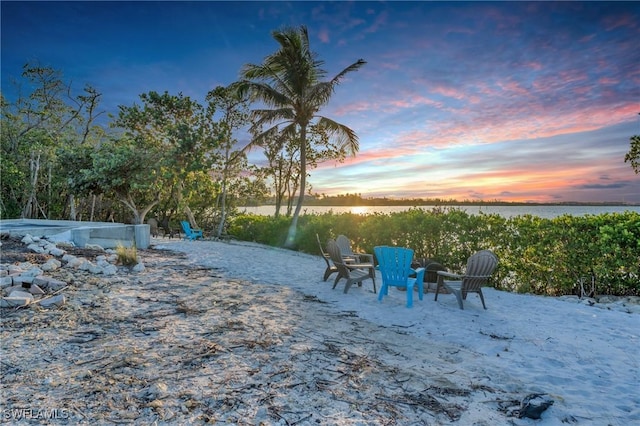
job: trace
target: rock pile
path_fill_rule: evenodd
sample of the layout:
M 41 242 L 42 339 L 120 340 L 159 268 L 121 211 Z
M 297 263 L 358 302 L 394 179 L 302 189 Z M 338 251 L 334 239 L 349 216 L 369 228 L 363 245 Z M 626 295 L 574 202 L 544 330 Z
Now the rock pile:
M 13 308 L 27 306 L 35 303 L 42 307 L 59 307 L 67 301 L 62 291 L 67 287 L 67 282 L 46 275 L 63 267 L 64 268 L 86 271 L 92 274 L 110 276 L 116 275 L 118 271 L 117 265 L 118 257 L 116 251 L 97 246 L 85 247 L 105 253 L 96 257 L 94 262 L 68 253 L 65 249 L 73 247 L 73 243 L 54 243 L 44 238 L 27 235 L 20 240 L 31 253 L 39 254 L 44 263 L 20 262 L 15 264 L 5 263 L 3 258 L 0 264 L 0 308 Z M 133 268 L 136 273 L 144 270 L 144 265 L 140 263 Z

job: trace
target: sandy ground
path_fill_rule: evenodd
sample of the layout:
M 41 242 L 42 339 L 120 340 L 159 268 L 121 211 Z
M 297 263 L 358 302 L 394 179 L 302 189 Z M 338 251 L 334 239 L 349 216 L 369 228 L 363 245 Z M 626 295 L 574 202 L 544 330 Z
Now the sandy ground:
M 394 292 L 380 305 L 368 285 L 353 287 L 347 295 L 320 280 L 324 269 L 320 257 L 255 245 L 157 240 L 158 249 L 140 250 L 146 270 L 136 274 L 121 266 L 115 277 L 103 277 L 64 268 L 51 274 L 70 283 L 65 292 L 67 303 L 59 309 L 30 308 L 1 310 L 0 333 L 2 422 L 13 424 L 132 424 L 353 425 L 441 425 L 626 424 L 617 412 L 605 413 L 595 399 L 581 407 L 572 393 L 580 392 L 580 384 L 593 379 L 575 376 L 571 363 L 596 358 L 593 352 L 582 355 L 563 345 L 567 335 L 529 336 L 525 318 L 496 308 L 503 304 L 511 307 L 513 294 L 489 293 L 487 312 L 471 300 L 465 312 L 458 309 L 454 297 L 435 303 L 430 295 L 407 311 L 401 292 Z M 522 399 L 545 388 L 559 391 L 551 395 L 555 402 L 540 421 L 518 417 Z M 623 347 L 620 357 L 629 365 L 625 378 L 595 376 L 614 392 L 624 392 L 632 386 L 638 363 Z M 638 399 L 621 394 L 617 409 L 638 415 L 628 404 Z M 368 320 L 368 315 L 389 314 L 389 321 Z M 1 260 L 15 260 L 5 244 Z M 522 298 L 535 310 L 537 298 Z M 559 301 L 565 314 L 574 305 Z M 468 330 L 462 330 L 456 321 L 468 321 Z M 30 254 L 31 262 L 44 261 Z M 455 320 L 449 327 L 444 318 Z
M 506 407 L 514 405 L 509 396 L 490 380 L 467 373 L 455 361 L 460 348 L 436 346 L 407 337 L 405 333 L 360 320 L 354 312 L 337 312 L 322 301 L 285 287 L 221 278 L 215 269 L 194 267 L 181 254 L 164 251 L 140 251 L 147 270 L 135 275 L 122 268 L 117 277 L 101 278 L 78 271 L 62 271 L 58 275 L 72 282 L 66 293 L 68 303 L 60 309 L 46 310 L 34 306 L 23 310 L 3 309 L 1 324 L 2 384 L 2 421 L 68 424 L 304 424 L 474 424 L 507 423 Z M 476 417 L 479 412 L 484 421 L 465 421 Z

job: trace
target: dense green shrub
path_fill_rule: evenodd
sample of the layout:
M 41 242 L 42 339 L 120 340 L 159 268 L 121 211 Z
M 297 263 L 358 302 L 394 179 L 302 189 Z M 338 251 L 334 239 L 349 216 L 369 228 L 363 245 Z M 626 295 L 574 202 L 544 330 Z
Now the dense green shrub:
M 234 217 L 229 224 L 229 233 L 239 239 L 247 241 L 251 241 L 273 246 L 282 246 L 286 240 L 290 219 L 282 216 L 277 218 L 265 216 L 246 214 Z
M 376 245 L 394 245 L 414 248 L 416 256 L 434 259 L 452 271 L 461 271 L 472 253 L 482 249 L 492 249 L 501 260 L 492 282 L 496 288 L 511 291 L 553 295 L 576 294 L 640 295 L 640 214 L 633 212 L 580 216 L 565 215 L 550 220 L 530 215 L 518 216 L 507 219 L 495 214 L 472 215 L 454 206 L 429 210 L 415 209 L 395 213 L 362 215 L 325 213 L 300 216 L 295 249 L 313 254 L 319 254 L 316 233 L 323 244 L 329 239 L 343 233 L 351 239 L 354 250 L 371 253 Z M 290 218 L 243 215 L 235 218 L 229 232 L 241 239 L 282 247 L 286 236 Z

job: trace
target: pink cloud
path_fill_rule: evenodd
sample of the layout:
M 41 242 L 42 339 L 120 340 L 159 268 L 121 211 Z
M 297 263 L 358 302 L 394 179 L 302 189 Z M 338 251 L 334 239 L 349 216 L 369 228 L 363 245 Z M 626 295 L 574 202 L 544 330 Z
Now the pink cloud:
M 446 97 L 450 97 L 456 99 L 464 99 L 467 95 L 458 89 L 441 85 L 439 86 L 429 88 L 431 92 L 436 93 L 442 95 Z
M 619 83 L 620 82 L 616 79 L 609 77 L 603 77 L 598 80 L 599 85 L 600 84 L 607 85 L 614 85 Z
M 541 138 L 596 130 L 613 124 L 627 121 L 637 113 L 637 105 L 630 104 L 612 110 L 608 107 L 600 108 L 596 106 L 578 111 L 565 112 L 537 110 L 533 107 L 528 114 L 509 115 L 509 110 L 505 110 L 503 116 L 496 115 L 488 119 L 481 113 L 477 114 L 468 122 L 446 124 L 436 129 L 436 134 L 429 139 L 434 146 L 461 145 L 484 143 L 492 143 L 510 140 Z
M 505 96 L 505 91 L 508 96 L 514 94 L 519 96 L 528 98 L 531 94 L 530 89 L 522 86 L 520 82 L 512 80 L 504 80 L 506 81 L 496 83 L 501 90 L 494 93 L 496 95 Z
M 633 29 L 638 28 L 638 22 L 629 15 L 621 15 L 614 17 L 610 16 L 605 19 L 606 30 L 611 31 L 620 27 L 627 27 Z
M 590 34 L 583 37 L 578 41 L 582 43 L 587 43 L 591 41 L 594 37 L 595 39 L 596 34 Z
M 479 97 L 475 95 L 465 87 L 463 86 L 456 88 L 447 85 L 441 84 L 437 86 L 431 86 L 428 90 L 433 93 L 441 95 L 447 97 L 459 100 L 465 100 L 473 104 L 477 104 L 481 101 Z
M 380 65 L 381 68 L 386 69 L 396 70 L 400 69 L 400 65 L 396 62 L 382 62 Z
M 362 155 L 372 161 L 364 163 L 348 162 L 338 167 L 334 165 L 324 165 L 318 174 L 333 177 L 325 182 L 320 177 L 319 184 L 313 188 L 319 192 L 330 194 L 354 192 L 369 196 L 440 198 L 461 200 L 472 199 L 541 202 L 590 200 L 589 187 L 596 187 L 623 179 L 619 169 L 613 168 L 606 161 L 600 164 L 585 164 L 581 166 L 569 167 L 564 163 L 555 163 L 551 161 L 543 170 L 536 164 L 514 168 L 479 171 L 470 171 L 471 167 L 445 168 L 441 166 L 429 167 L 427 161 L 421 164 L 404 160 L 400 169 L 392 159 L 393 152 L 387 152 L 383 149 L 378 151 L 376 156 Z M 394 173 L 388 176 L 383 172 L 388 167 L 393 167 Z M 344 176 L 336 186 L 335 172 Z
M 362 112 L 371 111 L 384 112 L 388 114 L 394 113 L 404 109 L 409 109 L 421 106 L 431 106 L 440 109 L 445 109 L 444 103 L 416 94 L 406 94 L 397 98 L 388 100 L 376 100 L 358 101 L 346 104 L 336 109 L 333 113 L 338 116 L 342 116 L 356 112 Z
M 330 41 L 330 39 L 329 34 L 327 29 L 324 28 L 320 30 L 320 31 L 318 34 L 319 39 L 324 43 L 329 43 Z
M 539 71 L 543 69 L 543 65 L 541 62 L 535 61 L 529 61 L 531 62 L 522 63 L 523 67 L 536 71 Z
M 360 152 L 354 157 L 348 157 L 341 163 L 341 167 L 349 167 L 361 165 L 370 165 L 379 166 L 391 160 L 409 155 L 409 157 L 413 153 L 405 147 L 398 149 L 398 145 L 392 145 L 394 146 L 380 147 L 382 148 L 369 149 Z M 316 170 L 321 170 L 335 168 L 337 161 L 331 160 L 319 164 Z M 419 152 L 414 149 L 414 153 Z
M 367 28 L 365 30 L 366 33 L 376 33 L 379 29 L 387 24 L 388 14 L 388 12 L 384 11 L 383 11 L 376 16 L 374 22 Z
M 379 109 L 375 105 L 368 101 L 356 101 L 343 105 L 335 110 L 333 113 L 337 116 L 343 116 L 349 114 L 366 111 L 377 110 Z
M 392 141 L 393 149 L 377 150 L 371 154 L 373 159 L 381 155 L 390 158 L 405 155 L 411 152 L 421 152 L 426 147 L 442 149 L 453 146 L 458 146 L 498 143 L 504 141 L 543 138 L 561 135 L 591 131 L 619 123 L 635 119 L 637 112 L 637 104 L 630 103 L 616 107 L 594 105 L 588 108 L 574 111 L 549 110 L 542 106 L 531 104 L 520 105 L 511 110 L 505 109 L 494 111 L 485 108 L 461 110 L 455 115 L 463 118 L 456 120 L 427 120 L 410 130 L 397 134 Z M 395 109 L 406 109 L 416 105 L 416 99 L 399 100 L 391 104 Z M 358 110 L 365 111 L 372 107 L 366 103 L 350 105 L 350 111 Z M 428 98 L 422 98 L 424 103 Z M 364 162 L 369 158 L 362 158 Z M 393 154 L 395 149 L 398 154 Z
M 444 30 L 444 34 L 456 34 L 454 33 L 463 34 L 473 34 L 474 32 L 471 28 L 467 27 L 459 26 L 457 27 L 450 27 Z
M 497 96 L 502 95 L 502 92 L 493 87 L 491 87 L 488 83 L 484 82 L 480 82 L 476 84 L 477 91 L 481 94 L 487 96 Z
M 389 103 L 399 108 L 408 108 L 426 105 L 429 106 L 434 106 L 439 108 L 443 106 L 442 102 L 431 100 L 433 99 L 416 94 L 410 94 L 405 98 L 393 100 Z

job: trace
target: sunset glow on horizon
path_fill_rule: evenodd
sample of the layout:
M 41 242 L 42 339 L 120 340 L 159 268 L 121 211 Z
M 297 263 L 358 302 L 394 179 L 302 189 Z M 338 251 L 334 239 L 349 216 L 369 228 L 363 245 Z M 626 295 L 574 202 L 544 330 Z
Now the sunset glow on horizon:
M 640 3 L 634 2 L 84 2 L 1 2 L 2 95 L 15 96 L 10 80 L 19 78 L 22 66 L 32 59 L 57 69 L 79 89 L 87 83 L 103 93 L 102 108 L 115 115 L 118 106 L 139 103 L 139 95 L 150 91 L 182 93 L 203 103 L 208 90 L 235 82 L 244 63 L 259 63 L 278 47 L 270 32 L 285 26 L 307 25 L 312 48 L 325 63 L 328 79 L 361 57 L 368 63 L 343 81 L 321 114 L 350 127 L 359 137 L 360 151 L 343 162 L 325 161 L 312 170 L 308 179 L 312 193 L 331 195 L 351 193 L 365 197 L 418 198 L 527 202 L 619 202 L 640 204 L 640 178 L 624 160 L 631 136 L 640 133 Z M 258 149 L 248 157 L 258 165 L 266 161 Z M 247 136 L 240 136 L 239 144 L 248 144 Z

